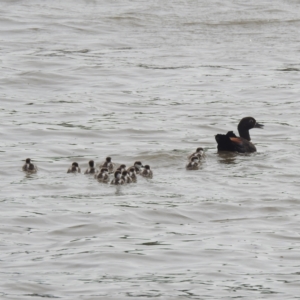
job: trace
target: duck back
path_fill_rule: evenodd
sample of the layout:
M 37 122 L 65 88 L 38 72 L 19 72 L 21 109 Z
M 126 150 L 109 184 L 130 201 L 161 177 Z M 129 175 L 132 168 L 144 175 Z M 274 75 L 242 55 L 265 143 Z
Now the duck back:
M 243 138 L 239 137 L 237 137 L 232 131 L 228 131 L 226 135 L 221 134 L 217 134 L 215 137 L 216 141 L 218 145 L 218 151 L 227 151 L 243 153 L 250 152 L 254 152 L 256 151 L 256 147 L 249 141 Z

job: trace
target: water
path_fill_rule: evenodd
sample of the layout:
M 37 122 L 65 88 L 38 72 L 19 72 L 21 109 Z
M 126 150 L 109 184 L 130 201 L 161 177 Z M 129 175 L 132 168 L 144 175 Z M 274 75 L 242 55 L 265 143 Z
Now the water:
M 300 1 L 262 1 L 255 3 L 240 1 L 97 1 L 46 1 L 1 1 L 1 37 L 0 112 L 1 122 L 1 250 L 0 299 L 39 299 L 50 298 L 75 299 L 145 299 L 299 299 L 299 174 L 299 46 Z M 119 187 L 100 184 L 89 176 L 66 174 L 68 167 L 76 160 L 84 171 L 90 158 L 100 164 L 109 154 L 115 162 L 131 165 L 136 159 L 150 165 L 154 173 L 152 181 L 140 177 L 137 184 Z M 252 116 L 265 125 L 265 130 L 253 129 L 250 134 L 259 152 L 252 154 L 217 154 L 214 135 L 236 129 L 237 123 L 244 116 Z M 200 146 L 204 147 L 206 155 L 199 171 L 185 171 L 187 156 Z M 26 175 L 20 170 L 26 157 L 32 158 L 39 168 L 38 174 Z

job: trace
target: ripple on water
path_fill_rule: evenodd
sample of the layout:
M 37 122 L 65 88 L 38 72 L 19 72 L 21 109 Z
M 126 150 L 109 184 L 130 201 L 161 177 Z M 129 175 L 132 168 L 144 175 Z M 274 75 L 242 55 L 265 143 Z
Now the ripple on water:
M 298 299 L 299 221 L 297 210 L 299 202 L 298 164 L 299 156 L 298 111 L 299 71 L 297 42 L 299 34 L 299 6 L 296 2 L 264 1 L 255 4 L 206 2 L 201 3 L 176 1 L 162 4 L 148 1 L 115 2 L 86 0 L 75 4 L 71 1 L 42 3 L 31 0 L 26 2 L 6 1 L 2 9 L 1 72 L 1 155 L 1 244 L 0 299 L 51 298 L 76 299 L 127 299 L 131 298 L 192 299 Z M 68 168 L 74 160 L 85 170 L 92 158 L 98 165 L 109 155 L 116 164 L 132 165 L 137 159 L 150 166 L 154 173 L 154 179 L 139 178 L 136 184 L 118 187 L 99 183 L 92 176 L 67 174 Z M 236 133 L 239 120 L 246 116 L 252 116 L 265 125 L 264 130 L 251 130 L 251 137 L 259 152 L 250 154 L 217 153 L 214 135 L 232 130 Z M 204 147 L 206 155 L 197 171 L 186 171 L 187 157 L 198 147 Z M 40 168 L 37 174 L 23 174 L 21 167 L 29 156 Z

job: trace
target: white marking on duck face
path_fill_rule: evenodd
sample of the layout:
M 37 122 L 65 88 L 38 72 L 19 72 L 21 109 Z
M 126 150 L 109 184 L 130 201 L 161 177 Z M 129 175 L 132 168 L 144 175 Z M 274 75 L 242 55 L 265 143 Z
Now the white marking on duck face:
M 139 169 L 143 166 L 139 163 L 137 163 L 133 165 Z

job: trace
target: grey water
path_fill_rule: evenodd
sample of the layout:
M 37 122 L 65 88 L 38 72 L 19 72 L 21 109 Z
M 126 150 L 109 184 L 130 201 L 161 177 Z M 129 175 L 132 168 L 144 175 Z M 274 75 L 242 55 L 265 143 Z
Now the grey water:
M 84 0 L 72 1 L 2 0 L 0 4 L 0 137 L 0 191 L 0 299 L 147 299 L 300 299 L 300 258 L 299 173 L 300 145 L 299 141 L 300 1 L 227 1 L 155 1 Z M 67 174 L 67 168 L 76 160 L 84 172 L 91 158 L 99 164 L 110 155 L 113 161 L 131 166 L 136 159 L 150 165 L 154 174 L 153 179 L 138 178 L 138 183 L 119 187 L 99 183 L 92 176 Z M 252 129 L 250 135 L 258 151 L 252 154 L 218 153 L 214 135 L 232 130 L 236 133 L 239 120 L 249 115 L 265 125 L 263 129 Z M 186 158 L 198 147 L 205 148 L 205 156 L 198 171 L 185 171 Z M 36 174 L 24 174 L 21 167 L 28 156 L 40 168 Z

